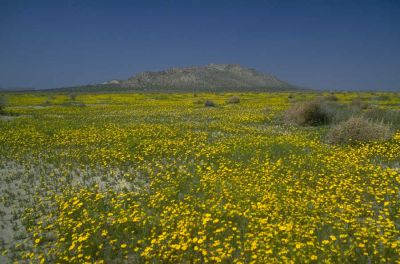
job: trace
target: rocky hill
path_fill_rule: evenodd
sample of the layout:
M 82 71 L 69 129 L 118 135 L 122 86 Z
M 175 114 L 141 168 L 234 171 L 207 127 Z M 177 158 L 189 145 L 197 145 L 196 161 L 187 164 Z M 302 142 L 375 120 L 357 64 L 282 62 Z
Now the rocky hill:
M 75 87 L 75 89 L 84 90 L 127 90 L 150 91 L 202 92 L 242 91 L 257 91 L 280 90 L 291 90 L 296 89 L 296 87 L 269 74 L 259 72 L 254 69 L 246 68 L 236 64 L 210 64 L 210 65 L 195 67 L 173 68 L 162 71 L 148 71 L 137 74 L 125 80 L 113 80 L 99 84 L 80 87 Z M 66 89 L 74 89 L 72 88 L 63 88 Z

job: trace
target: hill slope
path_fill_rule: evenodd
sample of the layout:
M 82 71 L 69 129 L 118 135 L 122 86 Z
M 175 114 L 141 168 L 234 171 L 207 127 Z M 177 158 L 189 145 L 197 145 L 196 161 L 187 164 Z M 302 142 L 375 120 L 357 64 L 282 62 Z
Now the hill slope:
M 148 71 L 140 73 L 131 77 L 126 80 L 114 80 L 98 84 L 78 87 L 62 88 L 64 90 L 100 90 L 127 90 L 150 91 L 206 92 L 237 91 L 256 91 L 279 90 L 291 90 L 296 89 L 296 87 L 269 74 L 262 73 L 250 68 L 246 68 L 235 64 L 211 64 L 207 66 L 179 68 L 173 68 L 156 72 Z

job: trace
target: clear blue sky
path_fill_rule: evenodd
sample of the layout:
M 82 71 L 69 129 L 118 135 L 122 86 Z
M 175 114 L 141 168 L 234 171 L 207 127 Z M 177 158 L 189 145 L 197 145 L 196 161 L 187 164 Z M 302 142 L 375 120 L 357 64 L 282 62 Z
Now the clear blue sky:
M 25 86 L 39 88 L 59 87 L 100 82 L 116 78 L 125 79 L 134 74 L 146 70 L 160 70 L 165 68 L 213 63 L 237 63 L 273 74 L 286 81 L 303 86 L 324 89 L 376 89 L 400 91 L 400 0 L 352 1 L 348 0 L 338 1 L 190 1 L 67 1 L 48 1 L 0 0 L 0 87 Z

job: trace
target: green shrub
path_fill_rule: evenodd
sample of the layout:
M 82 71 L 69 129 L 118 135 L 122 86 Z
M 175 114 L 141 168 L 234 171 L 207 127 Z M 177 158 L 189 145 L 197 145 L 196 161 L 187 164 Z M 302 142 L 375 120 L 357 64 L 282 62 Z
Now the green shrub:
M 77 94 L 73 93 L 71 93 L 70 95 L 69 93 L 69 98 L 71 101 L 75 101 L 77 97 Z
M 382 123 L 373 122 L 362 117 L 353 117 L 348 120 L 340 123 L 332 127 L 328 132 L 326 136 L 326 142 L 332 144 L 355 144 L 363 142 L 370 142 L 383 141 L 387 140 L 392 136 L 392 132 L 389 126 Z
M 5 112 L 5 108 L 7 103 L 6 98 L 4 96 L 0 96 L 0 113 L 4 113 Z
M 400 126 L 400 111 L 398 110 L 393 110 L 378 108 L 372 108 L 364 112 L 363 116 L 367 119 L 377 122 L 382 122 L 386 124 L 392 125 L 397 128 L 399 128 Z
M 206 100 L 204 104 L 206 108 L 207 107 L 215 107 L 216 105 L 214 101 L 210 100 Z
M 294 105 L 285 112 L 285 122 L 291 124 L 295 124 L 303 126 L 316 126 L 325 124 L 329 123 L 332 117 L 332 113 L 328 111 L 321 100 L 315 100 L 311 101 L 307 101 L 295 103 Z
M 43 103 L 44 106 L 48 106 L 52 105 L 52 102 L 49 100 L 45 100 Z
M 331 102 L 329 103 L 325 103 L 324 105 L 327 111 L 330 113 L 331 118 L 330 122 L 336 124 L 345 121 L 346 121 L 352 117 L 356 116 L 360 116 L 362 114 L 362 110 L 356 107 L 352 107 L 348 105 L 344 105 Z
M 370 105 L 366 102 L 364 101 L 360 98 L 356 98 L 352 100 L 350 104 L 350 108 L 357 110 L 364 110 L 370 107 Z
M 228 105 L 229 104 L 239 104 L 240 102 L 240 98 L 236 96 L 233 96 L 231 97 L 227 100 Z
M 337 96 L 333 94 L 329 94 L 329 95 L 323 97 L 324 100 L 329 101 L 338 101 L 338 97 Z

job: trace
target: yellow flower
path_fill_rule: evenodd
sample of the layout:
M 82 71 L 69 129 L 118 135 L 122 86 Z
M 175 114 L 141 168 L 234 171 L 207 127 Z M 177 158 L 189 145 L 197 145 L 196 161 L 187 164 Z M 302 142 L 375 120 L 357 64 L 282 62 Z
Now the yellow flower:
M 73 250 L 75 248 L 75 244 L 73 241 L 70 247 L 69 246 L 69 251 Z

